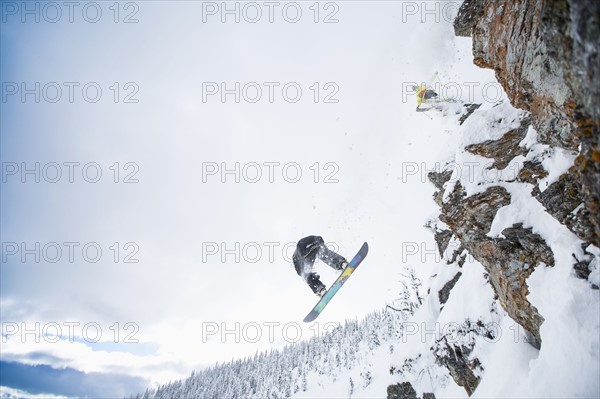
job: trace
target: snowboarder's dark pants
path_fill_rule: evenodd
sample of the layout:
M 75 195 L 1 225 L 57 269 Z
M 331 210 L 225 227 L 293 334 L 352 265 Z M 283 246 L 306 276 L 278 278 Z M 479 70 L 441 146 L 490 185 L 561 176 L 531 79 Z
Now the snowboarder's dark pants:
M 424 96 L 424 99 L 429 99 L 438 97 L 438 94 L 433 90 L 427 89 Z
M 306 280 L 312 291 L 316 293 L 326 287 L 320 280 L 320 276 L 313 272 L 313 266 L 317 257 L 322 261 L 334 269 L 339 271 L 343 268 L 342 263 L 347 261 L 344 257 L 328 249 L 321 236 L 308 236 L 300 240 L 293 255 L 293 261 L 296 272 Z

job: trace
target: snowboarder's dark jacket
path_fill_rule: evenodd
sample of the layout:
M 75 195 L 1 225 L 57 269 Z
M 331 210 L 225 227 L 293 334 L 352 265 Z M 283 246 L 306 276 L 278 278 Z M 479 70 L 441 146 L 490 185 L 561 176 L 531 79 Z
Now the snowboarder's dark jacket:
M 297 244 L 296 249 L 293 255 L 293 261 L 296 272 L 308 283 L 313 292 L 318 293 L 325 289 L 325 285 L 320 280 L 320 276 L 313 272 L 313 266 L 317 257 L 331 267 L 337 270 L 343 269 L 343 263 L 347 261 L 344 257 L 328 249 L 324 242 L 323 238 L 319 236 L 308 236 L 300 240 Z

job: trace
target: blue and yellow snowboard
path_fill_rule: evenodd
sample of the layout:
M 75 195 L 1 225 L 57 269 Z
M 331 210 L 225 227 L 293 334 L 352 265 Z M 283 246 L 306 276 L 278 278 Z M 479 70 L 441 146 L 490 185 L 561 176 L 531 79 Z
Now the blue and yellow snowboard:
M 366 256 L 368 252 L 368 244 L 365 242 L 357 254 L 352 259 L 342 273 L 319 301 L 308 315 L 304 318 L 303 322 L 310 322 L 315 320 L 320 314 L 333 297 L 341 287 L 352 274 Z

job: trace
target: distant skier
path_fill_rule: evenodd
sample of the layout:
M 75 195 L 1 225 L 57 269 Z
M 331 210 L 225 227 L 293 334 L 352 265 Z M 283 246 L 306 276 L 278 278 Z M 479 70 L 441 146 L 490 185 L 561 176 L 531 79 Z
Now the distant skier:
M 422 112 L 427 110 L 430 108 L 422 109 L 420 108 L 421 104 L 427 100 L 438 97 L 438 95 L 435 91 L 431 89 L 427 89 L 426 84 L 422 84 L 419 86 L 412 86 L 413 91 L 415 89 L 417 102 L 417 107 L 416 112 Z
M 315 294 L 322 297 L 327 290 L 325 285 L 320 280 L 320 276 L 313 272 L 313 266 L 317 257 L 322 261 L 331 267 L 336 270 L 342 270 L 349 264 L 344 257 L 328 249 L 324 242 L 323 238 L 319 236 L 308 236 L 298 241 L 293 257 L 293 261 L 296 272 L 304 279 Z

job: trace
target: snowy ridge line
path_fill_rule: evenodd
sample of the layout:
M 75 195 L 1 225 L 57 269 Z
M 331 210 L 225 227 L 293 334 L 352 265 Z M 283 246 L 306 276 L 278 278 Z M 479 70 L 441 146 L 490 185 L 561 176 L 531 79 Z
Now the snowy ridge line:
M 161 398 L 212 398 L 235 397 L 260 398 L 269 397 L 289 397 L 298 392 L 306 391 L 309 383 L 315 375 L 327 375 L 334 378 L 343 370 L 347 370 L 355 366 L 362 360 L 364 347 L 377 346 L 394 336 L 394 322 L 400 317 L 391 312 L 378 311 L 371 314 L 360 322 L 348 320 L 342 325 L 321 337 L 314 337 L 306 341 L 286 345 L 284 349 L 258 353 L 251 358 L 236 360 L 195 372 L 186 379 L 165 384 L 132 397 L 138 399 Z
M 390 364 L 389 359 L 403 333 L 404 325 L 423 301 L 421 293 L 421 282 L 410 268 L 404 268 L 398 299 L 388 305 L 401 311 L 384 310 L 372 312 L 361 321 L 348 320 L 332 329 L 319 329 L 325 333 L 300 342 L 289 343 L 282 349 L 257 353 L 253 356 L 216 365 L 203 370 L 193 372 L 187 379 L 172 382 L 148 389 L 144 392 L 131 397 L 136 399 L 165 398 L 214 398 L 235 397 L 254 398 L 277 397 L 314 397 L 318 391 L 328 386 L 328 381 L 332 381 L 339 386 L 330 396 L 339 396 L 340 389 L 352 396 L 353 392 L 362 392 L 373 385 L 374 371 L 367 366 L 373 357 L 384 356 L 389 360 L 380 364 L 386 376 L 390 372 L 386 364 Z M 386 387 L 377 385 L 379 392 Z
M 399 296 L 383 310 L 371 313 L 362 321 L 350 320 L 321 336 L 286 345 L 283 349 L 258 353 L 251 357 L 231 361 L 194 372 L 186 379 L 162 385 L 132 397 L 139 399 L 180 397 L 185 398 L 201 397 L 205 398 L 239 397 L 259 398 L 268 397 L 309 397 L 322 396 L 324 391 L 336 395 L 346 391 L 350 397 L 375 397 L 391 383 L 399 380 L 411 382 L 419 392 L 434 391 L 460 393 L 447 371 L 435 358 L 447 355 L 446 345 L 472 347 L 496 344 L 506 341 L 528 345 L 523 333 L 514 322 L 510 325 L 503 321 L 501 312 L 495 317 L 485 317 L 486 310 L 462 314 L 450 300 L 443 318 L 439 310 L 432 317 L 431 308 L 440 309 L 437 286 L 442 287 L 448 280 L 448 274 L 440 273 L 432 282 L 429 295 L 423 298 L 421 283 L 409 267 L 405 267 L 401 275 Z M 491 308 L 491 314 L 497 314 L 499 307 L 492 299 L 492 291 L 484 276 L 483 269 L 479 265 L 471 275 L 483 281 L 483 296 L 491 300 L 476 309 Z M 436 269 L 440 272 L 448 268 L 440 264 Z

